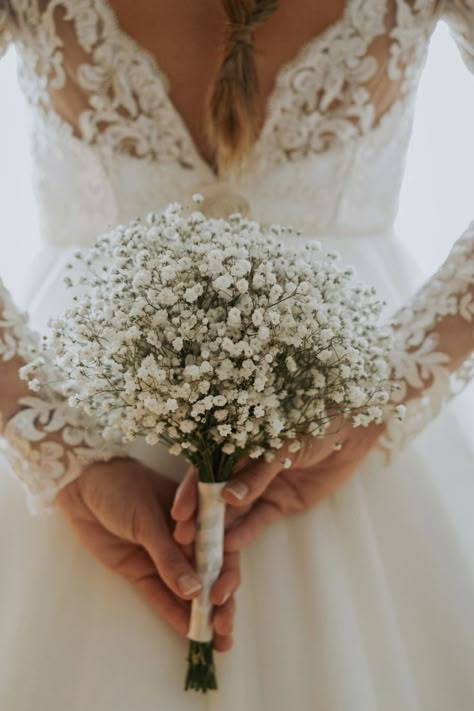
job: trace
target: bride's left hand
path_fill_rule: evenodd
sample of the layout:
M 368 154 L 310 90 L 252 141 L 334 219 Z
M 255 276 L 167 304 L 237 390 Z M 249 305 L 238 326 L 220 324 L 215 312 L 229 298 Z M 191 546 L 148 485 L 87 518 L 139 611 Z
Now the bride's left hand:
M 56 496 L 55 501 L 81 542 L 96 559 L 113 571 L 126 579 L 169 624 L 182 635 L 186 635 L 189 625 L 191 600 L 199 593 L 195 583 L 200 580 L 192 565 L 193 548 L 180 545 L 172 538 L 172 523 L 169 512 L 178 485 L 173 480 L 148 468 L 140 462 L 132 459 L 115 459 L 108 462 L 96 462 L 85 469 L 79 477 L 62 488 Z M 214 636 L 214 649 L 226 652 L 232 645 L 232 629 L 235 606 L 234 593 L 239 584 L 239 553 L 229 553 L 224 556 L 224 566 L 218 579 L 211 590 L 210 599 L 215 606 L 213 618 Z
M 246 461 L 236 467 L 236 473 L 223 491 L 222 498 L 227 501 L 225 551 L 230 552 L 242 549 L 273 523 L 287 516 L 306 510 L 328 496 L 353 474 L 375 444 L 383 431 L 383 425 L 372 424 L 367 427 L 344 426 L 337 434 L 317 439 L 312 437 L 305 438 L 303 448 L 294 454 L 289 454 L 286 446 L 280 450 L 273 462 L 268 463 L 262 458 Z M 175 539 L 184 545 L 192 542 L 195 536 L 195 517 L 197 504 L 196 471 L 191 469 L 177 490 L 171 513 L 176 522 Z M 281 459 L 289 457 L 292 462 L 291 468 L 283 468 Z M 336 438 L 343 445 L 339 451 L 333 450 Z

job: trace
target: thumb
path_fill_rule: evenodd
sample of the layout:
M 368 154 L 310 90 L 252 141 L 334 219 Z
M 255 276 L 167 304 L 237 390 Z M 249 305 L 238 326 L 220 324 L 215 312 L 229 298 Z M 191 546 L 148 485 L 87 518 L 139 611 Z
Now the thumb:
M 268 462 L 262 457 L 247 464 L 242 470 L 237 472 L 223 489 L 221 496 L 227 503 L 237 507 L 242 507 L 247 506 L 252 503 L 260 496 L 270 483 L 283 469 L 282 456 L 278 453 L 273 461 Z
M 196 572 L 191 565 L 182 549 L 174 540 L 163 513 L 158 504 L 143 510 L 137 517 L 137 526 L 136 541 L 144 547 L 153 561 L 159 575 L 170 589 L 179 597 L 186 600 L 194 599 L 202 588 L 202 584 Z

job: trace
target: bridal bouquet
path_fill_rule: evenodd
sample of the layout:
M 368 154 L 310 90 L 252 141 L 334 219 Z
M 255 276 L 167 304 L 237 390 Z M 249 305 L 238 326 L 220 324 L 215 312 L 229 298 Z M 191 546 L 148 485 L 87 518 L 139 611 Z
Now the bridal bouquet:
M 75 267 L 82 265 L 79 279 L 68 278 L 69 285 L 80 288 L 73 307 L 54 324 L 48 347 L 52 347 L 72 394 L 69 401 L 103 423 L 105 438 L 120 433 L 125 442 L 144 436 L 148 444 L 165 443 L 172 454 L 185 456 L 198 470 L 200 499 L 196 559 L 204 590 L 192 606 L 189 663 L 186 687 L 205 691 L 216 686 L 212 652 L 211 608 L 207 597 L 222 565 L 224 503 L 218 496 L 238 460 L 245 457 L 272 459 L 286 443 L 283 467 L 291 467 L 291 455 L 300 449 L 302 437 L 326 435 L 334 418 L 349 420 L 356 426 L 380 420 L 388 395 L 386 391 L 388 336 L 377 324 L 381 306 L 373 289 L 355 282 L 353 269 L 340 266 L 337 255 L 323 251 L 318 243 L 309 243 L 296 253 L 285 245 L 285 235 L 294 231 L 277 225 L 265 230 L 256 222 L 233 213 L 227 219 L 207 218 L 199 211 L 199 196 L 195 196 L 196 210 L 187 215 L 178 203 L 102 235 L 87 253 L 77 253 Z

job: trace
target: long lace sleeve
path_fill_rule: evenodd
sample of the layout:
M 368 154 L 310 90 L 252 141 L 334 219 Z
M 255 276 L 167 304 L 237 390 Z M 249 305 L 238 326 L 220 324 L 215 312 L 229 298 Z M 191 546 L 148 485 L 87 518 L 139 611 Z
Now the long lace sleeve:
M 393 397 L 395 401 L 406 405 L 406 415 L 401 423 L 394 419 L 388 419 L 386 434 L 382 442 L 386 448 L 397 451 L 410 439 L 424 428 L 438 413 L 445 402 L 455 395 L 474 378 L 474 221 L 456 243 L 447 259 L 438 271 L 393 319 L 395 337 L 392 355 L 393 376 L 400 388 Z
M 28 327 L 26 317 L 16 309 L 0 279 L 0 445 L 14 473 L 26 489 L 29 509 L 33 512 L 50 509 L 56 493 L 65 485 L 79 476 L 85 466 L 95 461 L 105 461 L 122 453 L 118 446 L 107 445 L 94 428 L 94 422 L 70 408 L 64 395 L 53 384 L 55 380 L 54 369 L 40 353 L 38 337 Z M 37 380 L 33 381 L 35 392 L 30 391 L 18 373 L 25 363 L 42 358 Z
M 460 391 L 474 376 L 474 221 L 455 244 L 447 259 L 438 271 L 400 312 L 394 317 L 395 344 L 392 359 L 394 376 L 400 387 L 393 398 L 407 407 L 404 422 L 399 422 L 394 418 L 389 419 L 383 445 L 396 452 L 410 439 L 419 432 L 437 415 L 444 403 Z M 438 17 L 446 21 L 468 69 L 474 74 L 474 0 L 441 0 L 438 7 Z
M 122 453 L 119 448 L 107 445 L 94 428 L 94 424 L 69 407 L 64 396 L 47 383 L 54 381 L 54 371 L 45 364 L 41 371 L 42 385 L 38 380 L 36 392 L 32 392 L 20 377 L 19 370 L 39 352 L 37 336 L 28 328 L 26 319 L 15 307 L 0 278 L 0 448 L 8 461 L 12 472 L 20 481 L 26 490 L 28 507 L 33 513 L 50 509 L 56 493 L 64 486 L 78 476 L 86 465 L 94 461 L 107 460 Z M 13 26 L 7 0 L 0 0 L 0 57 L 6 49 L 12 39 Z

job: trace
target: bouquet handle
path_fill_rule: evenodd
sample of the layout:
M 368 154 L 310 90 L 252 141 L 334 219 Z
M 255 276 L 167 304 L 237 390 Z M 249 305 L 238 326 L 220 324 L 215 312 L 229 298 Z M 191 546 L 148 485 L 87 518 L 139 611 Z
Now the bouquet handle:
M 210 590 L 219 576 L 223 562 L 225 503 L 219 496 L 226 482 L 210 483 L 198 481 L 198 509 L 195 554 L 197 571 L 200 576 L 203 587 L 199 596 L 192 601 L 190 624 L 187 636 L 190 640 L 188 659 L 188 670 L 184 687 L 204 692 L 217 687 L 213 655 L 213 648 L 212 606 L 209 599 Z
M 210 483 L 198 481 L 198 488 L 199 499 L 198 506 L 197 529 L 195 551 L 197 571 L 201 579 L 203 587 L 199 596 L 193 600 L 192 604 L 190 625 L 187 636 L 193 641 L 202 642 L 212 642 L 213 632 L 211 620 L 212 608 L 209 598 L 211 588 L 219 576 L 223 563 L 225 502 L 220 498 L 220 494 L 226 482 Z

